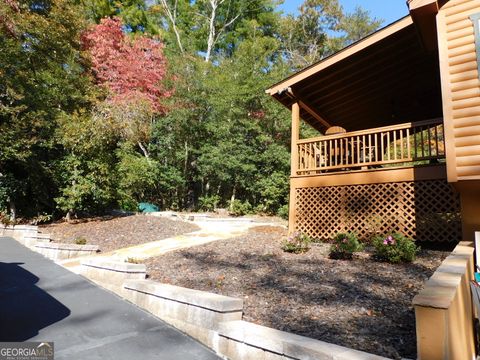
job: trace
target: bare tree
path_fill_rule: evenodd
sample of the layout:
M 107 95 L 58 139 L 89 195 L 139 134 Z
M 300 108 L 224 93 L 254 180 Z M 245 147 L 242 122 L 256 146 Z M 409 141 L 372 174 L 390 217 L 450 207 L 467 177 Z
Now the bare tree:
M 177 43 L 182 54 L 183 52 L 184 54 L 184 50 L 181 39 L 180 34 L 177 27 L 177 18 L 178 0 L 175 0 L 173 5 L 171 8 L 170 6 L 167 2 L 167 0 L 159 0 L 171 24 L 171 25 L 176 37 Z
M 221 5 L 226 2 L 223 0 L 207 0 L 210 6 L 209 23 L 209 28 L 207 44 L 207 49 L 205 59 L 206 62 L 210 62 L 212 52 L 215 46 L 223 32 L 230 26 L 241 16 L 241 12 L 240 12 L 234 16 L 231 14 L 232 10 L 232 1 L 230 0 L 228 3 L 228 7 L 226 10 L 226 14 L 224 22 L 217 28 L 217 21 L 218 10 Z

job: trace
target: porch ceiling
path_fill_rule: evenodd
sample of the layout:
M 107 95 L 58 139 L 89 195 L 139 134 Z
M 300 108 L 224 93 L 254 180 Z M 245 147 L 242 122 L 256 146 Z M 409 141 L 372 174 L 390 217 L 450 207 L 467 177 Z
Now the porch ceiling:
M 308 106 L 311 111 L 301 110 L 301 117 L 316 129 L 323 132 L 327 127 L 319 118 L 324 120 L 331 125 L 339 125 L 350 131 L 440 117 L 442 116 L 441 90 L 437 50 L 427 51 L 423 45 L 412 19 L 408 16 L 342 51 L 296 74 L 273 86 L 266 91 L 288 108 L 297 100 Z M 317 116 L 311 115 L 313 109 Z

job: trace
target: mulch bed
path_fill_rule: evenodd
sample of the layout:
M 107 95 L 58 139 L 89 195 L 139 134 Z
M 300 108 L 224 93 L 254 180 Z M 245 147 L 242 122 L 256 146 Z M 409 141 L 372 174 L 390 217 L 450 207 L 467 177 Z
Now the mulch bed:
M 51 234 L 54 241 L 59 242 L 75 243 L 75 240 L 80 237 L 87 239 L 87 244 L 98 245 L 102 252 L 106 252 L 122 248 L 159 240 L 199 230 L 197 226 L 191 223 L 178 220 L 177 221 L 165 218 L 143 215 L 139 214 L 130 216 L 118 217 L 109 216 L 78 220 L 70 223 L 64 222 L 47 225 L 42 225 L 40 228 L 41 232 Z
M 411 301 L 449 252 L 435 250 L 422 250 L 415 262 L 411 264 L 388 264 L 374 261 L 368 252 L 361 254 L 351 261 L 328 259 L 329 244 L 319 244 L 306 253 L 298 255 L 283 252 L 280 247 L 286 232 L 283 228 L 266 226 L 252 229 L 247 235 L 174 252 L 146 261 L 149 277 L 157 281 L 244 299 L 244 319 L 251 322 L 344 346 L 396 359 L 403 357 L 416 358 L 415 319 Z

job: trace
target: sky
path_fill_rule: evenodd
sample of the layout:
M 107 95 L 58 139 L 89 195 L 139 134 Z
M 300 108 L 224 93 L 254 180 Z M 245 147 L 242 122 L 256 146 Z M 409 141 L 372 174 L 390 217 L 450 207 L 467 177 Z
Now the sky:
M 408 14 L 408 9 L 406 4 L 406 0 L 340 0 L 341 3 L 346 11 L 350 12 L 354 10 L 356 6 L 360 6 L 369 11 L 372 17 L 382 18 L 384 21 L 383 25 L 387 25 Z M 303 2 L 303 0 L 284 0 L 284 4 L 280 7 L 286 13 L 295 13 L 297 9 Z

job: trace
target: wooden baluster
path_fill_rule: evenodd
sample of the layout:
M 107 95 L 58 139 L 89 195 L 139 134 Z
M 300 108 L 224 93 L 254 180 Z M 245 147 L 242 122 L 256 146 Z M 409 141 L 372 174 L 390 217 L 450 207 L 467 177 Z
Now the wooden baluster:
M 304 164 L 303 157 L 304 159 L 303 150 L 303 144 L 300 144 L 299 147 L 299 168 L 300 170 L 304 169 Z
M 393 146 L 394 160 L 397 160 L 397 132 L 395 129 L 393 132 Z
M 410 129 L 408 127 L 406 130 L 407 146 L 407 158 L 410 159 L 412 158 L 411 151 Z
M 417 153 L 418 155 L 417 146 L 417 133 L 416 128 L 412 128 L 413 133 L 414 147 L 414 160 L 418 158 Z
M 431 135 L 431 131 L 432 129 L 430 127 L 427 129 L 428 133 L 428 150 L 429 158 L 432 158 L 432 152 Z
M 388 131 L 387 134 L 387 160 L 389 161 L 391 160 L 391 156 L 390 141 L 390 133 L 392 132 Z
M 359 164 L 361 163 L 360 158 L 360 138 L 358 135 L 356 138 L 357 151 L 356 154 L 356 163 Z
M 344 158 L 343 156 L 344 152 L 343 141 L 344 143 L 343 139 L 344 140 L 342 137 L 340 140 L 339 138 L 340 152 L 340 165 L 344 165 Z
M 439 125 L 438 125 L 434 127 L 435 131 L 435 146 L 436 156 L 438 159 L 439 155 L 439 138 L 438 129 Z
M 401 129 L 400 132 L 400 158 L 402 159 L 406 158 L 404 156 L 404 142 L 403 129 Z
M 328 140 L 328 145 L 329 149 L 328 154 L 328 165 L 331 166 L 333 165 L 333 156 L 332 151 L 333 153 L 332 144 L 332 140 Z
M 309 168 L 311 169 L 315 168 L 314 163 L 314 159 L 315 159 L 313 143 L 309 143 L 309 152 L 310 150 L 309 159 Z
M 375 134 L 374 143 L 375 141 L 374 154 L 374 160 L 375 162 L 378 161 L 379 157 L 378 159 L 378 134 L 379 133 Z
M 323 143 L 323 148 L 324 154 L 323 158 L 324 162 L 324 166 L 327 167 L 328 165 L 328 158 L 327 143 L 325 140 Z
M 351 162 L 352 166 L 355 162 L 355 158 L 354 145 L 354 138 L 352 138 L 354 137 L 350 138 L 350 142 L 351 154 L 350 153 Z
M 420 134 L 421 138 L 421 150 L 422 158 L 425 158 L 425 152 L 424 135 L 424 128 L 422 127 L 420 128 L 421 130 Z
M 372 135 L 370 134 L 368 134 L 368 161 L 369 163 L 372 162 L 372 148 L 373 150 L 372 145 Z

